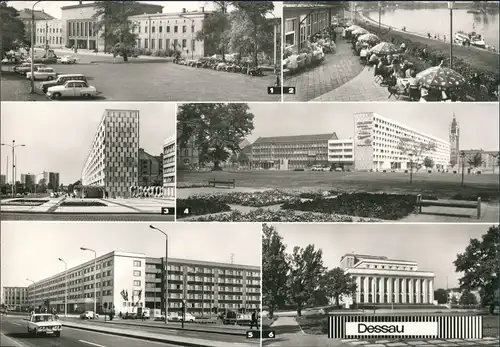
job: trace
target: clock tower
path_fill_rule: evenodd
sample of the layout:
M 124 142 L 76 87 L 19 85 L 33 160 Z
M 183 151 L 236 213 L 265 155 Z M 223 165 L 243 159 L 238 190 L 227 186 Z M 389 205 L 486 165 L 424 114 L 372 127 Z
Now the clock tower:
M 450 149 L 451 153 L 450 158 L 450 163 L 451 167 L 454 167 L 459 164 L 459 136 L 460 132 L 458 124 L 454 113 L 453 118 L 453 119 L 450 125 L 449 135 Z

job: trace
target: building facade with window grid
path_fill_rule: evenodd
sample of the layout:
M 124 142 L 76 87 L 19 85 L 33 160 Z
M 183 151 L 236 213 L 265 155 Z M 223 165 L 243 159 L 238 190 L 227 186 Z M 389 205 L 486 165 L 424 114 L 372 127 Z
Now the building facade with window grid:
M 40 47 L 55 48 L 60 48 L 65 45 L 63 32 L 62 31 L 62 21 L 57 19 L 51 20 L 40 20 L 35 22 L 36 30 L 35 41 L 35 45 Z
M 26 311 L 29 305 L 28 296 L 28 287 L 3 287 L 3 303 L 7 306 L 8 310 L 15 311 Z
M 82 173 L 82 185 L 100 187 L 111 196 L 130 197 L 130 187 L 139 185 L 139 160 L 138 156 L 139 150 L 139 110 L 115 110 L 107 109 L 105 111 L 91 145 Z
M 186 311 L 195 315 L 201 315 L 208 316 L 217 312 L 223 312 L 227 310 L 238 312 L 245 312 L 260 308 L 261 302 L 261 267 L 253 266 L 168 258 L 168 312 L 182 312 L 182 300 L 186 300 Z M 165 281 L 163 280 L 164 258 L 146 258 L 146 307 L 165 310 Z
M 163 162 L 163 196 L 169 198 L 175 198 L 176 172 L 176 162 L 175 155 L 176 157 L 175 141 L 175 137 L 171 136 L 164 141 L 163 150 L 163 154 L 162 158 Z
M 49 310 L 55 309 L 59 312 L 64 312 L 64 303 L 67 283 L 68 313 L 80 313 L 87 310 L 94 311 L 94 276 L 96 276 L 96 302 L 97 312 L 102 314 L 104 306 L 115 308 L 116 313 L 129 311 L 132 306 L 144 307 L 145 271 L 145 254 L 129 253 L 114 251 L 97 257 L 95 262 L 96 266 L 94 269 L 94 259 L 89 251 L 90 260 L 82 264 L 72 267 L 49 278 L 38 280 L 28 287 L 28 301 L 32 307 L 43 307 Z M 124 290 L 128 294 L 126 298 L 121 294 Z
M 206 52 L 204 40 L 196 40 L 196 33 L 202 29 L 203 22 L 206 17 L 212 13 L 201 8 L 199 11 L 193 11 L 189 12 L 184 10 L 180 13 L 170 13 L 142 14 L 129 17 L 132 22 L 134 27 L 133 32 L 138 35 L 136 44 L 136 48 L 152 52 L 167 50 L 173 50 L 181 52 L 182 56 L 198 58 L 205 56 Z
M 283 170 L 286 165 L 286 170 L 310 167 L 314 165 L 328 165 L 328 140 L 337 140 L 337 136 L 334 132 L 327 134 L 318 134 L 290 136 L 264 137 L 259 137 L 251 146 L 251 155 L 253 167 L 259 167 L 265 169 L 274 169 Z

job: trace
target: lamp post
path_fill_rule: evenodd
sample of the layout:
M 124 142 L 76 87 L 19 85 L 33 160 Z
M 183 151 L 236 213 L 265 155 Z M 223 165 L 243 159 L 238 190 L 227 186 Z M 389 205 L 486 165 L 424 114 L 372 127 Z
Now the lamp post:
M 32 29 L 31 36 L 31 72 L 30 81 L 31 85 L 30 92 L 31 94 L 35 93 L 34 84 L 34 66 L 35 46 L 35 21 L 34 8 L 37 4 L 41 2 L 41 0 L 39 0 L 34 3 L 32 7 L 32 16 L 31 31 Z
M 381 26 L 381 10 L 382 6 L 381 1 L 378 1 L 378 28 L 380 32 Z
M 15 148 L 18 147 L 24 147 L 27 145 L 22 144 L 15 145 L 15 140 L 12 140 L 12 145 L 4 143 L 1 143 L 1 146 L 4 146 L 11 147 L 12 151 L 12 198 L 16 197 L 15 196 L 15 181 L 16 183 L 15 177 L 15 166 L 16 168 L 15 159 Z
M 58 259 L 58 260 L 64 263 L 65 267 L 65 293 L 64 310 L 64 316 L 67 317 L 67 295 L 68 291 L 67 290 L 67 286 L 68 282 L 67 281 L 67 264 L 63 259 L 59 258 Z
M 412 183 L 413 167 L 413 154 L 411 151 L 410 153 L 408 153 L 409 158 L 410 156 L 410 186 Z
M 162 233 L 165 237 L 165 261 L 164 268 L 165 288 L 165 324 L 168 324 L 168 234 L 163 231 L 160 229 L 152 225 L 149 225 L 150 228 L 158 231 Z
M 193 50 L 194 42 L 194 19 L 190 18 L 187 17 L 183 15 L 179 15 L 179 17 L 190 20 L 191 22 L 191 59 L 194 60 L 194 54 Z
M 96 310 L 96 304 L 97 300 L 96 295 L 97 290 L 96 289 L 96 251 L 92 249 L 83 247 L 80 247 L 80 250 L 85 251 L 89 251 L 94 253 L 94 318 L 97 313 Z
M 26 280 L 32 282 L 34 286 L 33 291 L 34 292 L 33 295 L 33 311 L 35 311 L 36 305 L 36 284 L 33 280 L 26 278 Z
M 464 179 L 465 163 L 465 151 L 461 151 L 460 154 L 460 156 L 462 160 L 462 172 L 461 185 L 463 188 L 464 184 Z
M 454 1 L 448 1 L 448 5 L 450 17 L 450 34 L 449 32 L 450 38 L 450 68 L 452 68 L 452 64 L 453 64 L 452 60 L 453 54 L 453 9 Z

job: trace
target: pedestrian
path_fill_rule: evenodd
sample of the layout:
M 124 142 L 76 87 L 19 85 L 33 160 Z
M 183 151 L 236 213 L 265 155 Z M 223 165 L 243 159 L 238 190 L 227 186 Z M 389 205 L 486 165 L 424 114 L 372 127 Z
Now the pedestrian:
M 254 325 L 255 325 L 255 326 L 258 331 L 258 325 L 257 312 L 255 309 L 252 313 L 251 320 L 250 329 L 252 329 Z
M 145 321 L 145 312 L 142 312 L 141 319 L 142 317 L 142 321 Z

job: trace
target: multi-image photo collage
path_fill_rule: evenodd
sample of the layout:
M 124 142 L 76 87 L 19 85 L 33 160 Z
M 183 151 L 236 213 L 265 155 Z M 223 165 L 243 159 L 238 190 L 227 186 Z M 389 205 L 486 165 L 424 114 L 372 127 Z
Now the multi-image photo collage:
M 500 155 L 498 2 L 482 1 L 50 1 L 2 1 L 0 209 L 1 261 L 0 347 L 228 346 L 319 347 L 495 346 L 499 344 L 500 262 Z

